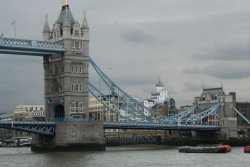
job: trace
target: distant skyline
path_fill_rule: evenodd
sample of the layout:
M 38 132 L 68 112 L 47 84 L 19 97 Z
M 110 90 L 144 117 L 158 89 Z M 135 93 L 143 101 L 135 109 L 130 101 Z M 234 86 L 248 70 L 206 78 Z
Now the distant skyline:
M 83 11 L 86 10 L 88 23 L 90 28 L 90 55 L 103 70 L 109 75 L 111 79 L 132 96 L 142 100 L 149 97 L 159 77 L 169 92 L 169 96 L 175 99 L 178 106 L 192 103 L 195 97 L 201 94 L 203 85 L 207 88 L 220 87 L 222 83 L 226 93 L 233 91 L 237 93 L 237 101 L 250 102 L 250 1 L 246 0 L 152 0 L 108 0 L 104 1 L 96 0 L 69 0 L 70 9 L 75 19 L 81 24 L 83 16 Z M 0 112 L 13 111 L 15 106 L 19 104 L 40 104 L 44 103 L 43 63 L 41 57 L 10 55 L 0 55 Z M 41 1 L 27 0 L 12 0 L 10 1 L 2 1 L 0 7 L 0 33 L 7 37 L 14 38 L 15 34 L 13 23 L 15 19 L 17 38 L 42 40 L 42 33 L 46 12 L 49 17 L 50 29 L 59 16 L 63 0 L 45 0 Z

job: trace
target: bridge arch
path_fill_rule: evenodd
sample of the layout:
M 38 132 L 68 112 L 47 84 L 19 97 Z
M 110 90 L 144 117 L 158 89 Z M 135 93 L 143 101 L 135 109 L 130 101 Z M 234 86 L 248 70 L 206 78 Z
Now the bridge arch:
M 65 117 L 65 113 L 64 106 L 61 104 L 56 104 L 54 108 L 54 119 L 58 121 L 63 121 Z

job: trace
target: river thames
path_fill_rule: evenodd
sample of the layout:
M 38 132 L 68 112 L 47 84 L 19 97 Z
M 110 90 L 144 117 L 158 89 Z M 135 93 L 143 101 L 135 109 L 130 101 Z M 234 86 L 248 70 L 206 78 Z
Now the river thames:
M 163 146 L 128 146 L 124 147 L 107 147 L 107 151 L 95 152 L 65 152 L 43 153 L 35 153 L 31 152 L 30 147 L 8 148 L 0 147 L 0 166 L 3 167 L 167 167 L 165 166 L 174 167 L 250 167 L 250 154 L 243 153 L 243 148 L 241 147 L 232 148 L 232 152 L 223 154 L 223 153 L 208 154 L 200 153 L 202 154 L 184 153 L 179 153 L 177 148 L 167 148 Z

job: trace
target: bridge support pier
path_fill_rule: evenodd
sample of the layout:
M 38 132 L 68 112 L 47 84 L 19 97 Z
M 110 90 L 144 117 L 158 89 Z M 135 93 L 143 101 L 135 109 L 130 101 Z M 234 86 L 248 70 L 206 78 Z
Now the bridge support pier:
M 106 146 L 104 135 L 104 131 L 102 123 L 98 123 L 94 122 L 93 123 L 85 122 L 57 122 L 55 128 L 55 132 L 56 132 L 54 136 L 33 135 L 31 149 L 33 151 L 100 151 L 105 150 Z
M 227 118 L 222 118 L 221 121 L 221 137 L 225 140 L 227 140 L 231 138 L 237 138 L 238 136 L 237 118 L 235 117 L 229 117 Z

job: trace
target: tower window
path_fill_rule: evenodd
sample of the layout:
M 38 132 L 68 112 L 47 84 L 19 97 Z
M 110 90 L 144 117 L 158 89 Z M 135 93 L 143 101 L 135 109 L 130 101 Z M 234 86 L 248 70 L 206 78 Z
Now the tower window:
M 79 30 L 75 30 L 75 36 L 79 36 Z
M 74 89 L 75 87 L 74 91 L 78 91 L 78 84 L 75 84 Z
M 79 42 L 75 42 L 75 48 L 80 48 L 80 46 Z
M 63 35 L 63 32 L 61 28 L 60 30 L 60 37 L 64 36 Z
M 82 86 L 83 85 L 79 84 L 79 92 L 82 92 Z

